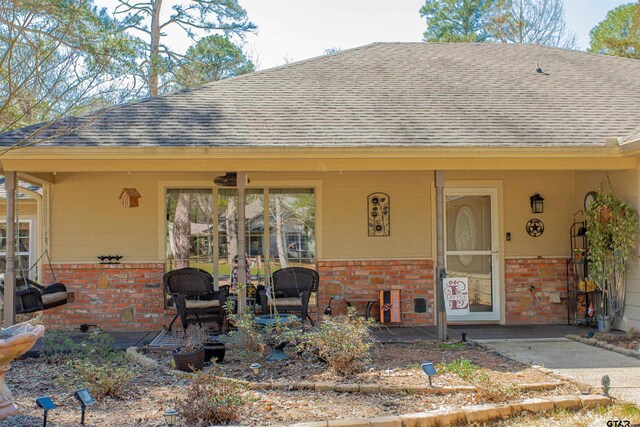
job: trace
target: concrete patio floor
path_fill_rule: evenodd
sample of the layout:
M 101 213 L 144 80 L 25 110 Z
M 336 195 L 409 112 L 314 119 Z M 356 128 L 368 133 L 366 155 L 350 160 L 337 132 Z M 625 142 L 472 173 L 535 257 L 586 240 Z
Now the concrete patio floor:
M 449 341 L 460 341 L 462 332 L 466 332 L 468 340 L 505 340 L 563 338 L 568 334 L 585 335 L 586 329 L 574 326 L 562 325 L 517 325 L 513 326 L 501 325 L 453 325 L 448 327 Z M 379 341 L 385 343 L 395 343 L 410 342 L 418 340 L 438 340 L 436 326 L 394 326 L 392 327 L 380 327 L 373 330 L 374 334 Z M 114 347 L 123 350 L 132 346 L 142 346 L 144 342 L 151 343 L 162 331 L 127 331 L 123 332 L 110 332 L 115 340 Z M 26 354 L 30 357 L 36 357 L 42 349 L 42 340 L 39 340 L 33 348 Z M 87 338 L 91 332 L 69 332 L 70 336 L 77 341 Z
M 611 395 L 617 398 L 640 405 L 640 360 L 607 350 L 563 338 L 552 339 L 520 340 L 488 339 L 478 340 L 479 344 L 510 358 L 526 364 L 540 365 L 581 382 L 589 384 L 593 388 L 600 389 L 602 376 L 609 375 L 611 382 Z

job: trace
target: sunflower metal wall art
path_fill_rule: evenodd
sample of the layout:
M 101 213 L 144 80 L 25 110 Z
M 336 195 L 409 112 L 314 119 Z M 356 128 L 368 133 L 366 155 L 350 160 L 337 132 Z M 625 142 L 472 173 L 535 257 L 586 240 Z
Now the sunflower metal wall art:
M 384 193 L 373 193 L 368 196 L 368 235 L 371 237 L 385 237 L 390 236 L 390 199 L 388 195 Z

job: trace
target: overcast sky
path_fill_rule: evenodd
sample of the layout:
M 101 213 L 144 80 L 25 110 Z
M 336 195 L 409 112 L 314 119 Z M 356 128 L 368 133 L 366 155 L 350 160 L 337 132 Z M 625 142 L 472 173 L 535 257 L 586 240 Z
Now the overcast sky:
M 253 56 L 257 56 L 259 68 L 263 69 L 284 64 L 285 58 L 296 61 L 324 54 L 326 48 L 338 48 L 345 49 L 376 42 L 420 42 L 427 25 L 418 12 L 425 0 L 239 0 L 240 4 L 246 9 L 250 18 L 258 27 L 257 34 L 248 36 L 246 48 Z M 589 44 L 589 30 L 604 18 L 608 10 L 631 1 L 627 0 L 564 0 L 568 27 L 576 34 L 579 49 L 586 49 Z M 190 43 L 182 33 L 168 33 L 172 40 L 169 44 L 175 48 L 187 47 Z M 96 4 L 113 9 L 117 0 L 96 0 Z M 166 12 L 170 12 L 168 5 L 179 0 L 164 0 Z

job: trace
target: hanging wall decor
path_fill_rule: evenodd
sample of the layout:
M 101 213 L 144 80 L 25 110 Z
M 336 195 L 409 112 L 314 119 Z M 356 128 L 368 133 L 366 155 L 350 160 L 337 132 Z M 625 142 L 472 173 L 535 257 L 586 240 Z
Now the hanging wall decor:
M 368 235 L 371 237 L 383 237 L 390 236 L 390 199 L 388 195 L 384 193 L 373 193 L 368 196 Z
M 542 221 L 538 219 L 534 218 L 528 221 L 526 225 L 526 230 L 528 234 L 532 237 L 537 237 L 541 236 L 544 232 L 544 225 Z

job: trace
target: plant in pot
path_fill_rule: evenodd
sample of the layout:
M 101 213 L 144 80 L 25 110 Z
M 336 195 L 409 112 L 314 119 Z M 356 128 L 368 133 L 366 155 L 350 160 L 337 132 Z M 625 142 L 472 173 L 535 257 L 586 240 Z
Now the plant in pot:
M 176 369 L 183 371 L 190 372 L 200 370 L 204 367 L 205 355 L 204 343 L 207 339 L 206 331 L 198 325 L 190 325 L 186 331 L 177 331 L 172 334 L 178 346 L 172 353 Z
M 601 291 L 601 302 L 598 311 L 598 326 L 600 330 L 610 330 L 612 323 L 621 317 L 624 309 L 626 264 L 636 244 L 635 240 L 638 229 L 638 216 L 627 203 L 616 198 L 607 179 L 609 186 L 609 192 L 602 188 L 597 193 L 594 201 L 587 212 L 587 226 L 589 273 L 590 279 L 594 280 Z
M 226 352 L 226 347 L 225 343 L 220 341 L 213 337 L 207 336 L 203 346 L 204 346 L 204 354 L 205 362 L 211 362 L 214 358 L 216 363 L 222 363 L 224 359 Z

